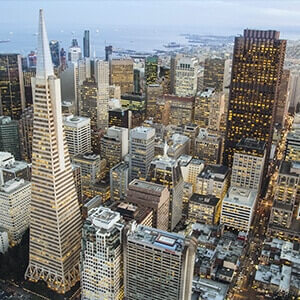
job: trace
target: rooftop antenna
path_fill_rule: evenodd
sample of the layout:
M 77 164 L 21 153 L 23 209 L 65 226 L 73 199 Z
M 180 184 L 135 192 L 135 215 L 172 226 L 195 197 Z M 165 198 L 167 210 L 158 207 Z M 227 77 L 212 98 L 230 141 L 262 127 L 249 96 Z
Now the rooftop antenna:
M 164 158 L 168 158 L 167 152 L 169 147 L 167 142 L 165 139 L 164 152 L 163 158 L 164 156 Z

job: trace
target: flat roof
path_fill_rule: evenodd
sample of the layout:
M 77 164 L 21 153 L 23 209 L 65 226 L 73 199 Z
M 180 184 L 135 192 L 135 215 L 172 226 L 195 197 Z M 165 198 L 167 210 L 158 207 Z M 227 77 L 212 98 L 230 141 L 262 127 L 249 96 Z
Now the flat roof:
M 229 173 L 229 169 L 228 167 L 223 165 L 212 164 L 210 165 L 205 166 L 201 173 L 198 176 L 198 177 L 206 179 L 209 179 L 217 175 L 220 175 L 225 176 Z
M 132 187 L 136 187 L 153 191 L 161 193 L 166 187 L 162 185 L 150 182 L 137 179 L 135 179 L 130 183 L 128 188 Z
M 282 162 L 280 166 L 279 174 L 284 174 L 286 175 L 297 176 L 297 178 L 300 172 L 300 164 L 299 162 L 283 161 Z
M 110 171 L 117 171 L 115 172 L 121 171 L 125 171 L 123 170 L 129 169 L 129 163 L 127 162 L 122 161 L 116 165 L 110 169 L 112 170 Z
M 235 187 L 230 187 L 226 197 L 224 198 L 223 203 L 230 203 L 238 205 L 250 207 L 252 208 L 256 200 L 257 196 L 257 191 L 252 190 L 243 188 Z
M 150 227 L 145 226 L 141 225 L 138 225 L 135 231 L 131 232 L 129 235 L 128 240 L 144 244 L 150 245 L 154 247 L 160 248 L 166 251 L 183 252 L 184 248 L 185 240 L 185 236 L 177 234 L 164 231 Z
M 201 203 L 206 205 L 215 206 L 219 203 L 220 199 L 212 195 L 205 195 L 194 193 L 193 194 L 190 199 L 190 202 L 195 202 L 201 204 Z
M 120 222 L 120 213 L 111 210 L 111 209 L 104 207 L 97 207 L 99 208 L 94 208 L 89 211 L 89 213 L 88 218 L 96 228 L 103 229 L 109 229 L 113 227 L 119 220 Z
M 65 126 L 74 127 L 85 126 L 90 124 L 90 118 L 79 116 L 69 115 L 71 116 L 65 116 L 63 119 L 63 123 Z
M 0 191 L 1 193 L 10 194 L 18 190 L 23 187 L 32 184 L 28 181 L 23 180 L 25 179 L 15 178 L 5 182 L 5 184 L 4 185 L 0 187 Z
M 251 151 L 254 150 L 260 153 L 263 153 L 265 149 L 266 145 L 267 144 L 263 141 L 261 141 L 251 138 L 243 138 L 238 142 L 237 147 L 237 148 L 241 148 L 245 150 Z
M 192 285 L 193 294 L 192 295 L 192 300 L 204 299 L 209 300 L 221 300 L 226 299 L 226 297 L 229 287 L 229 285 L 209 279 L 203 278 L 198 278 L 194 277 Z

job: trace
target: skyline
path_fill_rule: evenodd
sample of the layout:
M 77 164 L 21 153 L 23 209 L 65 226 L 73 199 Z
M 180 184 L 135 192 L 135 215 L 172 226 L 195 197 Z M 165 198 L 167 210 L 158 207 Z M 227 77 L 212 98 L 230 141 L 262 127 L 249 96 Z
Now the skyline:
M 204 34 L 233 36 L 240 35 L 245 28 L 267 30 L 272 29 L 280 31 L 282 39 L 300 39 L 300 2 L 294 1 L 250 1 L 228 1 L 224 0 L 202 1 L 187 1 L 181 2 L 172 0 L 156 1 L 119 0 L 107 1 L 97 1 L 89 0 L 84 2 L 67 0 L 44 3 L 30 0 L 18 1 L 1 1 L 4 13 L 0 21 L 0 40 L 10 39 L 10 43 L 0 43 L 0 52 L 17 52 L 24 54 L 31 50 L 35 50 L 36 30 L 34 22 L 34 15 L 40 8 L 44 9 L 46 17 L 49 21 L 48 30 L 49 40 L 59 40 L 64 48 L 68 48 L 73 37 L 77 38 L 81 46 L 84 29 L 89 29 L 91 33 L 91 40 L 97 55 L 103 55 L 103 46 L 111 44 L 117 47 L 147 51 L 157 48 L 161 48 L 163 44 L 172 41 L 184 43 L 184 39 L 180 34 L 187 33 L 205 35 Z M 73 20 L 76 15 L 76 24 Z M 113 18 L 110 12 L 114 12 Z
M 280 35 L 280 24 L 287 28 L 293 23 L 300 36 L 300 1 L 286 1 L 283 6 L 279 1 L 222 0 L 184 1 L 170 0 L 54 1 L 14 1 L 1 6 L 4 17 L 0 22 L 0 299 L 108 300 L 287 299 L 298 299 L 300 294 L 300 206 L 297 198 L 300 192 L 300 39 L 287 46 L 287 39 Z M 11 38 L 4 39 L 1 34 L 5 29 Z M 33 27 L 39 10 L 39 22 Z

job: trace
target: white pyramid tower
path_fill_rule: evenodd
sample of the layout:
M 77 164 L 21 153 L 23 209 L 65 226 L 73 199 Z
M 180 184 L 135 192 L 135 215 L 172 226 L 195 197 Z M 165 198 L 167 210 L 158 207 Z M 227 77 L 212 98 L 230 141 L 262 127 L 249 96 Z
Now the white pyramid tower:
M 30 227 L 29 265 L 24 278 L 34 281 L 42 280 L 46 282 L 48 287 L 60 293 L 66 293 L 79 279 L 79 261 L 81 245 L 81 219 L 72 171 L 65 137 L 62 124 L 60 81 L 54 75 L 46 29 L 42 10 L 40 10 L 36 78 L 32 78 L 32 82 L 34 102 L 34 111 L 32 161 L 32 193 Z

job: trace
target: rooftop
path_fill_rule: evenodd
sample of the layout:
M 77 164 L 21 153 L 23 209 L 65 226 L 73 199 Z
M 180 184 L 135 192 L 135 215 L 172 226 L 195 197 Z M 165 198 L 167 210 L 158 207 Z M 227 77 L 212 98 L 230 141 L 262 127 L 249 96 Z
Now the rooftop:
M 105 230 L 112 228 L 119 220 L 120 222 L 120 214 L 111 210 L 108 208 L 103 207 L 99 207 L 93 209 L 89 211 L 89 215 L 88 218 L 96 228 L 103 229 L 107 229 Z
M 133 241 L 139 243 L 150 245 L 151 247 L 165 250 L 167 252 L 183 252 L 184 248 L 185 239 L 183 235 L 176 234 L 145 226 L 138 225 L 135 231 L 131 232 L 128 238 L 129 241 Z
M 190 197 L 190 202 L 195 202 L 200 204 L 201 203 L 207 205 L 214 206 L 214 207 L 219 203 L 220 199 L 212 195 L 203 195 L 195 193 L 194 192 L 191 198 Z
M 192 284 L 192 288 L 193 292 L 192 296 L 192 300 L 196 300 L 200 299 L 207 300 L 221 300 L 226 299 L 226 295 L 229 287 L 229 285 L 212 280 L 204 278 L 197 278 L 195 277 Z
M 223 201 L 223 202 L 235 204 L 252 208 L 254 206 L 257 196 L 257 191 L 252 190 L 243 188 L 234 187 L 230 187 L 228 192 L 226 196 Z
M 113 171 L 115 172 L 119 172 L 124 171 L 128 169 L 129 169 L 129 164 L 126 162 L 123 161 L 119 163 L 113 167 L 111 169 L 112 173 Z
M 78 160 L 95 161 L 99 159 L 100 159 L 100 155 L 90 152 L 89 153 L 81 154 L 76 155 L 74 158 L 75 162 L 78 162 Z
M 255 139 L 249 138 L 242 138 L 237 145 L 237 147 L 247 151 L 255 151 L 262 154 L 263 153 L 264 153 L 265 148 L 266 144 L 264 141 L 260 141 Z
M 178 162 L 180 166 L 187 166 L 190 162 L 192 160 L 192 156 L 184 154 L 182 155 L 178 158 Z
M 17 191 L 21 188 L 28 185 L 31 185 L 31 183 L 22 179 L 18 178 L 14 178 L 6 182 L 5 183 L 4 185 L 0 187 L 0 192 L 2 193 L 9 194 L 13 193 Z
M 199 93 L 196 95 L 201 97 L 205 97 L 207 98 L 212 96 L 215 92 L 216 91 L 212 88 L 208 88 L 204 89 L 205 90 L 199 92 Z
M 153 192 L 161 193 L 166 187 L 162 185 L 150 182 L 137 179 L 134 179 L 129 185 L 128 187 L 129 189 L 133 187 L 154 191 Z
M 130 130 L 130 136 L 134 138 L 142 139 L 151 138 L 155 136 L 155 129 L 151 127 L 147 127 L 139 126 L 141 127 L 136 127 Z
M 79 116 L 69 115 L 71 116 L 65 116 L 63 120 L 64 127 L 65 126 L 67 126 L 77 128 L 83 126 L 89 125 L 90 123 L 90 119 L 85 117 Z
M 281 174 L 289 175 L 294 176 L 298 176 L 300 173 L 300 164 L 299 162 L 283 161 L 282 161 L 279 172 Z
M 208 179 L 213 179 L 219 181 L 223 181 L 229 174 L 229 169 L 227 166 L 219 165 L 206 165 L 203 170 L 198 176 L 199 178 Z

